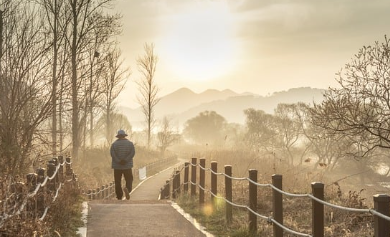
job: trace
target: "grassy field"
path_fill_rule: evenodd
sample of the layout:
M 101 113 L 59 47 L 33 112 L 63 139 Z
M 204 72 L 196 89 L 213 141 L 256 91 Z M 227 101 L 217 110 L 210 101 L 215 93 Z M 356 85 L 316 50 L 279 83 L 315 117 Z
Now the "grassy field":
M 357 181 L 353 178 L 339 182 L 334 181 L 336 177 L 344 177 L 336 174 L 338 171 L 329 172 L 322 168 L 314 170 L 311 164 L 293 167 L 279 159 L 272 157 L 260 157 L 256 154 L 252 154 L 246 151 L 218 150 L 192 154 L 192 157 L 206 158 L 206 167 L 210 169 L 210 162 L 215 160 L 218 164 L 218 172 L 224 172 L 224 165 L 232 165 L 232 177 L 248 177 L 248 169 L 254 169 L 258 170 L 258 183 L 272 183 L 271 176 L 280 173 L 283 177 L 283 190 L 292 193 L 306 194 L 311 192 L 311 182 L 321 182 L 325 184 L 325 200 L 336 205 L 357 208 L 372 208 L 372 199 L 366 199 L 372 194 L 366 194 L 367 190 L 351 185 Z M 205 205 L 199 205 L 198 196 L 194 197 L 184 194 L 175 200 L 178 204 L 195 218 L 210 232 L 217 236 L 272 236 L 272 226 L 265 220 L 258 218 L 258 232 L 254 234 L 248 232 L 248 211 L 244 209 L 233 207 L 233 223 L 227 224 L 225 216 L 225 201 L 218 199 L 215 205 L 211 205 L 211 197 L 210 193 L 205 193 Z M 370 214 L 351 213 L 337 209 L 325 207 L 325 236 L 373 236 L 373 220 Z M 284 194 L 283 198 L 284 214 L 284 225 L 293 230 L 304 233 L 311 233 L 311 199 L 305 198 L 288 197 Z M 264 216 L 272 216 L 272 189 L 268 187 L 258 187 L 258 213 Z M 233 202 L 242 205 L 248 205 L 248 181 L 233 181 Z M 218 176 L 218 195 L 225 196 L 223 176 Z M 206 188 L 210 189 L 210 172 L 206 172 Z M 285 236 L 295 236 L 285 232 Z M 349 176 L 345 172 L 343 176 Z

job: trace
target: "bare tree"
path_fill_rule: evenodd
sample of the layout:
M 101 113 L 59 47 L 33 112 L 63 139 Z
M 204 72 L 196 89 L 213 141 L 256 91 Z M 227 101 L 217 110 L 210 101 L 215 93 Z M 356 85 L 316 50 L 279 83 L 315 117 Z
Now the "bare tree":
M 101 27 L 101 29 L 108 28 L 116 25 L 114 21 L 110 22 L 113 24 L 105 24 L 109 22 L 104 19 L 103 8 L 108 7 L 112 0 L 99 0 L 95 1 L 85 0 L 69 0 L 70 13 L 72 17 L 71 23 L 72 27 L 69 31 L 68 39 L 70 47 L 71 63 L 71 77 L 72 117 L 72 156 L 77 158 L 80 145 L 81 145 L 81 129 L 87 129 L 86 127 L 80 125 L 86 125 L 87 115 L 87 111 L 80 110 L 85 101 L 88 97 L 88 92 L 85 88 L 89 85 L 86 81 L 90 76 L 90 67 L 88 67 L 87 59 L 90 52 L 91 52 L 87 46 L 93 44 L 95 35 L 92 33 L 94 29 Z M 80 112 L 83 111 L 83 113 L 80 119 Z
M 302 137 L 302 127 L 299 120 L 296 117 L 296 104 L 279 104 L 275 110 L 275 118 L 274 116 L 276 127 L 276 132 L 279 142 L 280 140 L 281 149 L 286 153 L 289 158 L 291 165 L 294 165 L 294 153 L 298 152 L 298 146 L 299 142 Z M 302 156 L 306 153 L 307 149 L 303 149 L 303 151 L 301 154 L 301 159 L 302 161 Z
M 52 108 L 53 108 L 51 129 L 52 141 L 51 147 L 53 155 L 56 155 L 57 151 L 58 123 L 58 118 L 59 114 L 57 110 L 58 106 L 58 96 L 62 96 L 58 91 L 59 79 L 64 69 L 64 64 L 60 66 L 59 59 L 61 51 L 64 55 L 64 40 L 66 31 L 64 29 L 69 23 L 69 17 L 65 13 L 65 5 L 64 1 L 58 0 L 43 0 L 39 2 L 42 5 L 46 18 L 45 24 L 48 32 L 51 32 L 52 36 L 52 44 L 51 44 L 53 53 L 52 54 Z
M 120 128 L 125 129 L 130 125 L 124 124 L 116 128 L 114 122 L 115 108 L 116 104 L 115 101 L 124 88 L 127 79 L 130 77 L 131 73 L 129 68 L 123 66 L 123 60 L 120 59 L 121 53 L 118 49 L 112 49 L 112 51 L 106 55 L 104 59 L 105 65 L 103 68 L 105 72 L 101 74 L 102 79 L 100 80 L 103 82 L 101 86 L 103 100 L 102 104 L 104 121 L 105 133 L 106 142 L 107 141 L 109 145 L 112 141 L 112 134 L 114 128 L 118 129 Z
M 138 84 L 140 95 L 138 98 L 138 101 L 142 108 L 142 111 L 145 117 L 147 137 L 147 147 L 150 148 L 152 131 L 155 125 L 155 116 L 154 118 L 155 107 L 161 99 L 158 96 L 159 89 L 155 81 L 155 73 L 158 59 L 154 52 L 154 44 L 145 44 L 144 46 L 145 54 L 137 59 L 138 70 L 142 74 L 142 78 L 136 82 Z
M 51 117 L 52 109 L 52 105 L 51 100 L 53 91 L 51 87 L 52 83 L 50 75 L 49 42 L 44 34 L 40 34 L 43 30 L 42 18 L 37 9 L 29 5 L 29 2 L 23 1 L 6 1 L 3 17 L 6 27 L 3 28 L 4 39 L 3 48 L 0 89 L 1 100 L 0 105 L 0 166 L 1 172 L 6 172 L 12 175 L 25 171 L 30 164 L 29 156 L 35 146 L 39 146 L 41 139 L 46 143 L 46 135 L 44 130 L 40 130 L 47 119 Z
M 313 117 L 313 121 L 316 125 L 336 134 L 344 134 L 361 147 L 355 151 L 355 156 L 361 157 L 377 148 L 390 149 L 390 119 L 389 121 L 390 109 L 390 41 L 386 36 L 383 43 L 376 42 L 373 46 L 365 46 L 358 52 L 350 63 L 346 64 L 344 69 L 337 74 L 337 78 L 340 88 L 330 88 L 325 94 L 325 99 L 321 104 L 317 104 L 310 111 Z M 360 137 L 364 137 L 366 142 L 363 144 L 360 143 Z
M 159 147 L 163 156 L 164 156 L 166 149 L 177 141 L 178 141 L 179 137 L 178 132 L 173 130 L 172 126 L 171 121 L 168 117 L 165 116 L 162 121 L 161 129 L 159 133 L 158 131 L 157 137 L 159 142 Z
M 132 131 L 132 127 L 128 119 L 125 115 L 113 112 L 108 116 L 104 113 L 99 119 L 96 124 L 95 129 L 96 137 L 103 138 L 106 143 L 106 144 L 110 144 L 113 142 L 114 136 L 116 132 L 113 128 L 124 129 L 130 137 L 131 137 L 133 133 Z M 107 117 L 109 117 L 110 121 L 111 122 L 107 123 Z

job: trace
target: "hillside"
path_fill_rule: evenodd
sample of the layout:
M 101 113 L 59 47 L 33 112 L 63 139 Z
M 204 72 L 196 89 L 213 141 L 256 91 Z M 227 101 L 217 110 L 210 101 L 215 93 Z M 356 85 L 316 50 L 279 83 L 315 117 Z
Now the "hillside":
M 230 90 L 225 90 L 221 91 L 215 90 L 207 90 L 201 93 L 196 93 L 187 88 L 182 88 L 172 93 L 162 97 L 156 108 L 156 117 L 158 120 L 166 116 L 170 117 L 175 123 L 180 126 L 193 117 L 206 110 L 215 111 L 227 119 L 227 122 L 245 124 L 244 110 L 250 108 L 264 111 L 272 114 L 274 110 L 279 103 L 293 103 L 302 102 L 310 104 L 314 102 L 320 102 L 323 98 L 324 89 L 318 89 L 306 87 L 304 88 L 294 88 L 287 91 L 276 92 L 268 96 L 261 96 L 249 93 L 240 94 Z M 136 128 L 142 126 L 143 117 L 141 109 L 133 109 L 121 107 L 120 112 L 126 115 L 131 123 Z

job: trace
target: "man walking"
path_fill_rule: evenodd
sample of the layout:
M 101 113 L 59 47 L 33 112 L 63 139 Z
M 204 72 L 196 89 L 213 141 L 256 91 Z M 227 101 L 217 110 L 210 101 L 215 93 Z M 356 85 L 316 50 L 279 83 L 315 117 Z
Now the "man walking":
M 118 200 L 122 200 L 123 193 L 128 201 L 130 198 L 130 193 L 132 190 L 133 175 L 132 172 L 133 163 L 133 159 L 135 152 L 134 144 L 125 137 L 128 136 L 124 130 L 119 130 L 116 136 L 118 139 L 111 144 L 110 152 L 112 159 L 112 167 L 114 170 L 115 192 Z M 122 192 L 122 186 L 121 182 L 122 178 L 122 174 L 124 176 L 126 184 Z

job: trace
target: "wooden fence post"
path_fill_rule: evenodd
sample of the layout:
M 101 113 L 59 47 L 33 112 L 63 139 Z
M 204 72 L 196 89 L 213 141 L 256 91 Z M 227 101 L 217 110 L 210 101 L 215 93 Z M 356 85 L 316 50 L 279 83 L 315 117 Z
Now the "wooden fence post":
M 378 212 L 387 216 L 390 216 L 390 196 L 383 194 L 377 194 L 373 196 L 374 202 L 374 209 Z M 390 221 L 388 221 L 382 218 L 375 215 L 374 216 L 374 235 L 375 237 L 390 236 Z
M 176 190 L 177 194 L 180 194 L 181 192 L 181 179 L 180 175 L 181 173 L 178 169 L 176 172 L 176 178 L 177 186 Z
M 66 176 L 71 176 L 73 172 L 71 166 L 71 159 L 70 157 L 66 157 L 66 161 L 65 168 L 66 168 L 65 170 Z
M 191 173 L 191 196 L 195 196 L 196 194 L 196 170 L 197 158 L 192 158 Z
M 92 200 L 92 191 L 90 188 L 87 192 L 87 194 L 88 200 Z
M 252 212 L 257 212 L 257 185 L 253 184 L 256 183 L 257 183 L 257 170 L 251 169 L 249 171 L 249 179 L 253 182 L 249 182 L 249 208 L 253 211 L 248 211 L 249 213 L 249 230 L 252 234 L 257 232 L 257 215 L 256 215 Z
M 96 189 L 96 199 L 101 199 L 101 194 L 100 189 L 98 186 Z
M 60 165 L 59 170 L 59 174 L 60 182 L 63 183 L 64 183 L 64 176 L 63 165 Z M 64 161 L 63 156 L 58 156 L 58 162 L 61 164 L 63 164 Z
M 316 237 L 324 237 L 324 205 L 313 199 L 312 202 L 312 235 Z M 324 184 L 322 183 L 313 182 L 311 185 L 312 187 L 312 192 L 313 196 L 321 200 L 324 200 Z
M 215 199 L 214 195 L 217 195 L 217 175 L 213 173 L 217 173 L 217 163 L 216 161 L 212 161 L 211 164 L 211 171 L 212 169 L 211 176 L 211 201 L 213 206 L 215 206 L 215 205 L 216 197 Z
M 170 180 L 166 180 L 165 191 L 164 197 L 165 196 L 164 198 L 166 199 L 170 199 Z
M 59 184 L 59 170 L 58 170 L 55 176 L 55 186 L 57 189 L 57 185 Z M 59 162 L 57 158 L 55 157 L 53 158 L 52 159 L 52 163 L 53 163 L 55 167 L 54 171 L 55 171 L 57 166 L 58 166 Z
M 233 177 L 232 176 L 232 166 L 230 165 L 224 165 L 226 177 L 225 175 L 225 192 L 226 200 L 230 202 L 232 202 L 232 181 L 230 177 Z M 232 221 L 232 206 L 230 203 L 226 203 L 226 220 L 229 225 Z M 228 175 L 229 177 L 227 177 Z
M 172 185 L 172 198 L 175 199 L 176 199 L 176 194 L 177 184 L 177 180 L 176 182 L 177 178 L 176 173 L 173 174 Z
M 38 191 L 37 196 L 37 208 L 36 217 L 41 216 L 39 215 L 43 214 L 45 207 L 45 195 L 47 187 L 47 185 L 43 186 L 45 187 L 41 187 Z M 44 182 L 45 178 L 45 168 L 38 168 L 36 172 L 37 174 L 37 183 L 43 184 L 42 183 Z
M 105 196 L 107 200 L 110 196 L 109 190 L 109 186 L 107 183 L 105 186 Z
M 115 181 L 112 181 L 110 185 L 110 189 L 109 193 L 110 191 L 110 196 L 112 196 L 113 195 L 115 191 L 114 192 Z
M 283 225 L 283 200 L 282 195 L 279 191 L 273 190 L 273 219 L 277 222 Z M 281 190 L 282 190 L 282 175 L 275 174 L 273 175 L 272 176 L 272 182 L 273 186 Z M 283 237 L 283 229 L 277 225 L 273 223 L 273 229 L 274 237 Z
M 37 174 L 35 173 L 30 173 L 26 175 L 26 179 L 27 181 L 26 183 L 28 188 L 28 192 L 32 192 L 36 189 L 37 185 Z M 35 217 L 36 213 L 36 196 L 32 197 L 34 198 L 28 199 L 26 209 L 29 216 Z
M 205 165 L 205 160 L 206 159 L 202 158 L 200 160 L 200 167 L 199 171 L 200 175 L 199 179 L 200 179 L 199 196 L 199 202 L 200 204 L 204 204 L 204 190 L 203 190 L 205 187 L 205 169 L 204 171 Z
M 51 179 L 55 172 L 55 166 L 52 160 L 49 160 L 47 164 L 47 176 Z M 47 184 L 48 186 L 48 190 L 51 191 L 55 191 L 56 187 L 55 189 L 55 178 L 54 178 L 50 180 L 49 179 Z
M 188 188 L 189 174 L 189 168 L 190 164 L 189 162 L 185 162 L 184 175 L 184 192 L 186 193 L 188 192 Z

